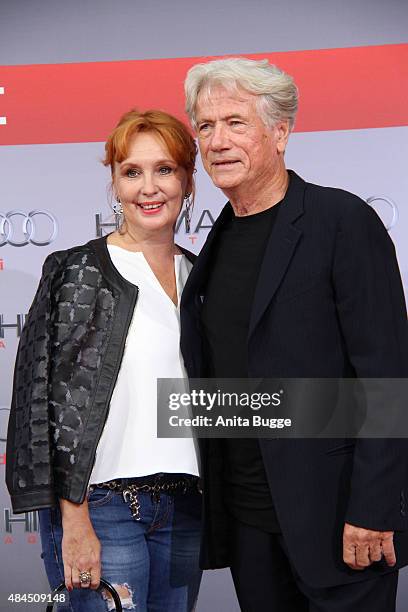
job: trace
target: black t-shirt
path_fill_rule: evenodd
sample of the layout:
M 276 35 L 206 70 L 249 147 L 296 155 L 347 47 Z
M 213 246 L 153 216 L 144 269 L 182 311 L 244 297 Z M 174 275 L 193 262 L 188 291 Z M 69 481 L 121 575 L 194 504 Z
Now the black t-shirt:
M 220 232 L 212 255 L 210 272 L 205 291 L 205 297 L 202 312 L 202 326 L 206 346 L 209 375 L 219 378 L 248 378 L 247 341 L 249 323 L 254 294 L 266 244 L 282 201 L 268 209 L 253 215 L 242 217 L 232 217 Z M 266 476 L 258 439 L 223 439 L 224 469 L 223 473 L 225 497 L 229 510 L 237 519 L 270 532 L 280 532 Z

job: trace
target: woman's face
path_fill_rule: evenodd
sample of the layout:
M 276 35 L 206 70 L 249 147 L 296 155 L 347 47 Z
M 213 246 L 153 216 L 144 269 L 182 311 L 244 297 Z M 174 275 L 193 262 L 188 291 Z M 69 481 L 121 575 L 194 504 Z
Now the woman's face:
M 135 135 L 130 144 L 127 158 L 120 163 L 116 162 L 113 181 L 115 193 L 121 202 L 126 223 L 135 231 L 147 232 L 161 230 L 172 229 L 180 212 L 185 195 L 191 191 L 191 183 L 188 179 L 186 170 L 178 165 L 171 156 L 164 142 L 157 136 L 151 133 L 140 133 Z

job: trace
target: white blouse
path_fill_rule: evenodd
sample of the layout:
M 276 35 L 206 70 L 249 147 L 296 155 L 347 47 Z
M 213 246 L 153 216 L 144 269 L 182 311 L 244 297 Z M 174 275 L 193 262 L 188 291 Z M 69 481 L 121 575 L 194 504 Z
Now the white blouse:
M 117 478 L 144 476 L 161 472 L 199 475 L 198 465 L 193 438 L 179 438 L 175 439 L 157 438 L 157 378 L 185 378 L 186 374 L 180 348 L 180 312 L 164 290 L 141 252 L 132 252 L 114 245 L 108 245 L 109 254 L 114 265 L 122 276 L 140 289 L 127 337 L 121 366 L 111 400 L 108 417 L 97 448 L 96 457 L 89 483 L 94 484 Z M 183 254 L 174 256 L 178 303 L 192 265 Z

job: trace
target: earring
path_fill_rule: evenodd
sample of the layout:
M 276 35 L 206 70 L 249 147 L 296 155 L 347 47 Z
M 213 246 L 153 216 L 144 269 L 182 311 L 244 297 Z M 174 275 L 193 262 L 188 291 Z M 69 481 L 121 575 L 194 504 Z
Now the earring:
M 123 208 L 119 197 L 116 197 L 116 203 L 112 205 L 113 210 L 115 214 L 115 215 L 119 216 L 123 214 Z
M 185 221 L 185 225 L 186 233 L 188 234 L 190 233 L 191 223 L 194 202 L 191 199 L 191 193 L 187 193 L 184 198 L 186 203 L 185 206 L 185 213 L 184 217 Z

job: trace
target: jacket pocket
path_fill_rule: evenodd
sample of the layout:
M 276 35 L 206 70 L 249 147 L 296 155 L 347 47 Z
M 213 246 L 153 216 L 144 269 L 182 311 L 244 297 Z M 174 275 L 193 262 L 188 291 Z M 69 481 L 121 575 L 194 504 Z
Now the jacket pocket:
M 327 281 L 323 272 L 311 277 L 309 276 L 295 282 L 291 281 L 284 281 L 276 294 L 275 301 L 278 302 L 282 302 L 290 300 L 302 295 L 312 290 L 317 288 L 321 289 L 325 285 L 327 285 Z
M 355 442 L 351 442 L 343 444 L 342 444 L 332 448 L 326 451 L 326 455 L 332 456 L 335 455 L 339 455 L 348 454 L 353 452 L 355 447 Z

